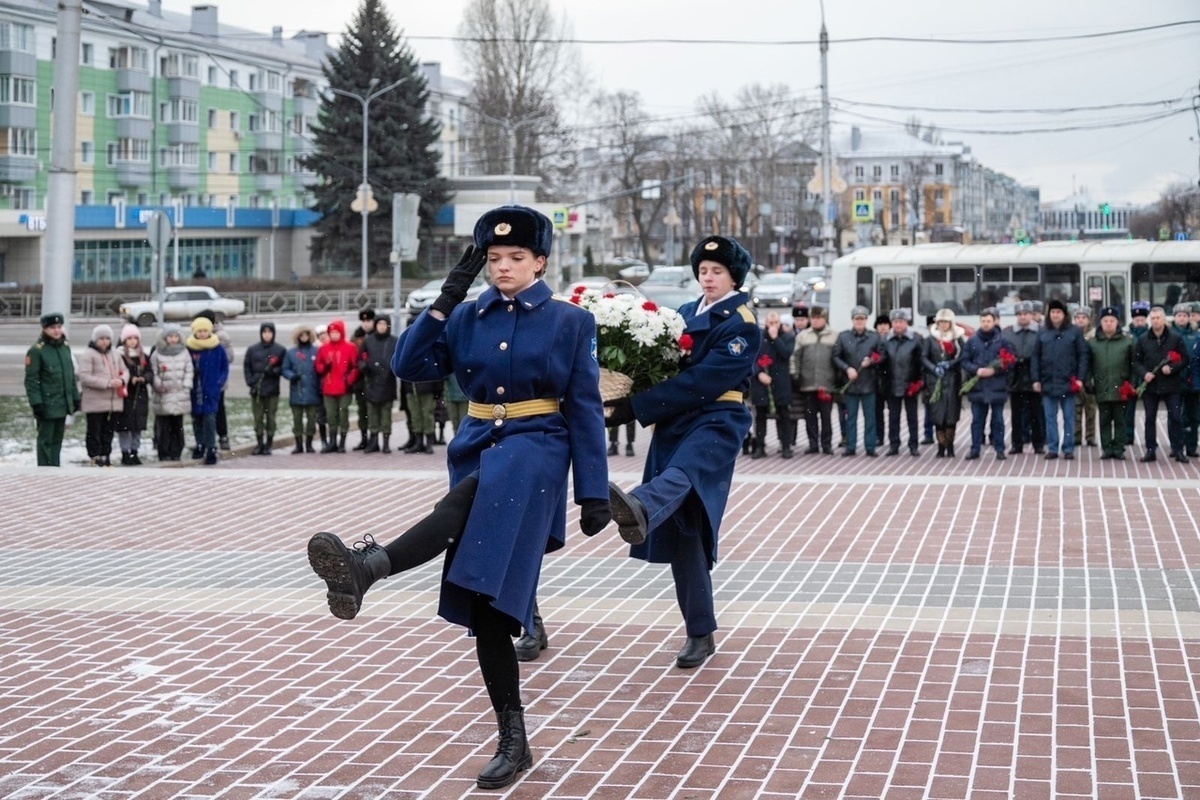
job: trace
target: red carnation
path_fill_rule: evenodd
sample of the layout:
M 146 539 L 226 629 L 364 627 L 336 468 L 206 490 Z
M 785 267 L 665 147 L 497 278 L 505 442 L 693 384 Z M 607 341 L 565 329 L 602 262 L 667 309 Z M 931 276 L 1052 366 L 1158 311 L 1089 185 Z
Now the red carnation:
M 1167 361 L 1171 364 L 1177 364 L 1181 362 L 1182 358 L 1177 351 L 1172 350 L 1168 352 L 1167 357 Z
M 270 356 L 269 358 L 269 362 L 272 366 L 280 362 L 277 356 Z
M 1016 363 L 1017 359 L 1015 355 L 1005 348 L 1001 348 L 998 355 L 998 359 L 1002 369 L 1007 370 L 1011 369 Z
M 681 351 L 687 353 L 692 350 L 694 343 L 693 337 L 689 334 L 683 333 L 678 340 L 678 345 Z
M 1118 389 L 1119 397 L 1123 402 L 1137 397 L 1137 391 L 1133 386 L 1130 381 L 1125 380 Z
M 1069 391 L 1072 393 L 1079 393 L 1083 388 L 1083 384 L 1076 378 L 1078 377 L 1072 375 L 1069 379 Z
M 906 389 L 905 396 L 908 397 L 914 397 L 922 391 L 923 387 L 923 381 L 919 380 L 916 380 L 909 383 Z
M 658 310 L 658 307 L 653 301 L 647 300 L 643 302 L 642 307 L 645 310 L 649 312 L 654 312 Z
M 774 363 L 772 358 L 769 355 L 765 354 L 760 355 L 756 363 L 760 369 L 768 369 Z
M 816 393 L 817 398 L 819 402 L 832 402 L 833 396 L 823 387 L 819 387 Z
M 605 298 L 613 298 L 616 296 L 614 292 L 607 292 L 603 294 L 604 299 Z
M 870 358 L 872 364 L 877 364 L 881 362 L 882 356 L 877 352 L 872 352 Z
M 940 342 L 942 347 L 947 356 L 953 356 L 955 352 L 955 342 L 952 340 L 944 340 Z
M 587 287 L 581 284 L 575 287 L 573 291 L 573 295 L 581 295 L 587 291 Z
M 577 293 L 573 295 L 569 298 L 569 301 L 574 304 L 579 305 L 581 304 L 581 295 Z

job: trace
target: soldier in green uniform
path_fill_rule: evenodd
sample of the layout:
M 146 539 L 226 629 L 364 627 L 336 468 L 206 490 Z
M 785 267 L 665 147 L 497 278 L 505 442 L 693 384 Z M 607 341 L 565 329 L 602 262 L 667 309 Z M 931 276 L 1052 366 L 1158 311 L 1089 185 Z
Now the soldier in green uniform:
M 71 352 L 63 331 L 64 317 L 58 313 L 46 313 L 40 319 L 42 334 L 28 351 L 25 360 L 25 390 L 37 425 L 37 466 L 60 466 L 60 453 L 64 435 L 66 417 L 79 409 L 81 397 L 77 387 Z

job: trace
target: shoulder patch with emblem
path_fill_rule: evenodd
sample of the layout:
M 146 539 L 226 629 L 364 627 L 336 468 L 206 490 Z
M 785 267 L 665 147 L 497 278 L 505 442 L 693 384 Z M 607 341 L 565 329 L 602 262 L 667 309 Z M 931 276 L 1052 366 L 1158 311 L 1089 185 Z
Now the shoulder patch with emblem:
M 754 315 L 747 306 L 744 304 L 738 307 L 738 311 L 744 322 L 751 323 L 757 323 Z
M 729 342 L 727 350 L 730 354 L 736 356 L 740 356 L 745 351 L 748 346 L 748 342 L 743 337 L 739 336 Z

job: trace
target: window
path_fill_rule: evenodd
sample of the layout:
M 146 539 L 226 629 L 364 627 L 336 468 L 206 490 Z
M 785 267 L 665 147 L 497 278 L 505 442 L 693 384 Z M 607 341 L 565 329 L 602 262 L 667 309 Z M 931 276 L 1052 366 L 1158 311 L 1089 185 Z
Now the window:
M 90 190 L 82 190 L 80 194 L 80 205 L 93 205 L 95 202 L 95 198 L 94 191 Z
M 230 129 L 234 131 L 240 131 L 240 116 L 238 111 L 230 111 L 229 121 L 230 119 Z
M 34 29 L 32 25 L 8 22 L 0 23 L 0 50 L 15 50 L 29 52 L 35 52 L 35 40 Z
M 943 176 L 944 172 L 944 165 L 941 163 L 935 163 L 934 168 L 934 175 L 938 177 Z
M 854 192 L 854 201 L 862 201 L 866 199 L 865 190 L 861 189 L 856 189 Z
M 216 86 L 218 81 L 218 71 L 216 66 L 207 66 L 207 84 L 211 86 Z
M 148 163 L 150 159 L 150 144 L 148 140 L 138 139 L 120 139 L 109 143 L 106 148 L 107 162 L 110 165 L 121 162 L 143 162 Z
M 28 128 L 11 128 L 5 130 L 4 140 L 7 145 L 7 155 L 36 156 L 37 152 L 36 130 Z
M 236 173 L 240 172 L 240 154 L 236 153 L 230 153 L 228 161 L 230 173 Z
M 229 82 L 230 88 L 238 88 L 239 79 L 238 70 L 230 70 L 228 74 L 229 74 Z
M 160 57 L 160 73 L 162 77 L 173 78 L 179 77 L 198 78 L 198 60 L 196 56 L 182 53 L 171 53 Z
M 199 162 L 199 147 L 195 144 L 180 144 L 161 148 L 159 159 L 162 167 L 173 167 L 182 166 L 197 167 Z
M 1002 314 L 1014 313 L 1012 307 L 1017 301 L 1038 299 L 1042 271 L 1036 266 L 989 266 L 982 268 L 980 272 L 979 307 L 997 306 Z
M 94 116 L 95 110 L 95 93 L 88 91 L 82 91 L 79 97 L 79 114 L 86 116 Z
M 889 173 L 891 181 L 897 181 L 900 177 L 900 166 L 897 164 L 892 164 L 889 168 Z
M 873 307 L 873 269 L 870 267 L 858 267 L 856 277 L 856 304 L 861 305 L 869 309 Z
M 247 118 L 247 130 L 250 132 L 255 132 L 260 129 L 259 120 L 259 116 L 255 114 L 250 114 Z
M 160 122 L 171 123 L 181 122 L 196 123 L 198 116 L 198 105 L 196 100 L 174 99 L 160 104 Z
M 259 81 L 258 82 L 258 77 L 259 77 L 257 73 L 251 72 L 248 76 L 248 87 L 249 91 L 253 92 L 257 90 Z
M 261 199 L 259 195 L 252 195 L 249 200 L 249 204 L 251 208 L 261 208 Z
M 856 165 L 854 168 L 854 178 L 856 182 L 860 182 L 864 179 L 865 175 L 865 171 L 863 165 Z
M 882 165 L 874 165 L 872 169 L 872 176 L 874 180 L 878 181 L 882 179 Z
M 211 108 L 207 110 L 207 127 L 214 130 L 217 126 L 217 110 Z
M 934 314 L 941 308 L 948 308 L 957 314 L 976 313 L 982 308 L 977 303 L 976 270 L 972 267 L 920 267 L 919 272 L 919 306 L 917 313 L 923 316 Z
M 266 89 L 271 92 L 280 93 L 282 88 L 282 78 L 279 72 L 266 72 Z
M 1167 314 L 1169 325 L 1173 308 L 1178 303 L 1200 300 L 1200 263 L 1178 263 L 1134 264 L 1132 268 L 1134 299 L 1149 301 L 1152 306 L 1163 306 Z
M 94 44 L 85 42 L 81 44 L 81 64 L 84 65 L 90 66 L 94 64 Z
M 149 55 L 147 49 L 127 45 L 116 48 L 110 48 L 109 53 L 109 65 L 110 69 L 131 70 L 149 72 Z
M 133 117 L 150 118 L 150 96 L 149 92 L 127 91 L 116 94 L 107 95 L 107 116 L 112 117 Z
M 207 154 L 207 170 L 214 173 L 217 169 L 217 153 L 210 151 Z
M 80 143 L 80 149 L 81 163 L 86 164 L 94 164 L 94 143 L 90 141 L 84 141 Z
M 0 103 L 7 103 L 32 106 L 36 104 L 36 85 L 34 79 L 12 76 L 2 76 L 0 80 Z
M 29 188 L 15 188 L 12 194 L 12 208 L 22 210 L 32 210 L 36 208 L 34 190 Z

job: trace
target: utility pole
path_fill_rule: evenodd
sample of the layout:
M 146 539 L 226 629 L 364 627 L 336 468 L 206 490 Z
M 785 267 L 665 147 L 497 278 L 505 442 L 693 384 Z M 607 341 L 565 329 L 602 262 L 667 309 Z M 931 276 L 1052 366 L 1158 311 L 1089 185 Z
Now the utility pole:
M 833 157 L 831 143 L 828 68 L 828 36 L 824 19 L 823 1 L 820 8 L 822 17 L 820 37 L 821 83 L 821 111 L 822 143 L 821 152 L 822 192 L 821 196 L 822 214 L 821 235 L 822 243 L 821 264 L 827 268 L 832 265 L 836 252 L 834 240 L 834 217 L 832 182 Z
M 59 0 L 57 26 L 57 49 L 54 68 L 55 100 L 51 136 L 51 155 L 46 203 L 47 219 L 42 284 L 42 313 L 61 312 L 69 324 L 71 309 L 71 289 L 73 273 L 74 225 L 76 179 L 75 156 L 76 100 L 78 96 L 82 0 Z

